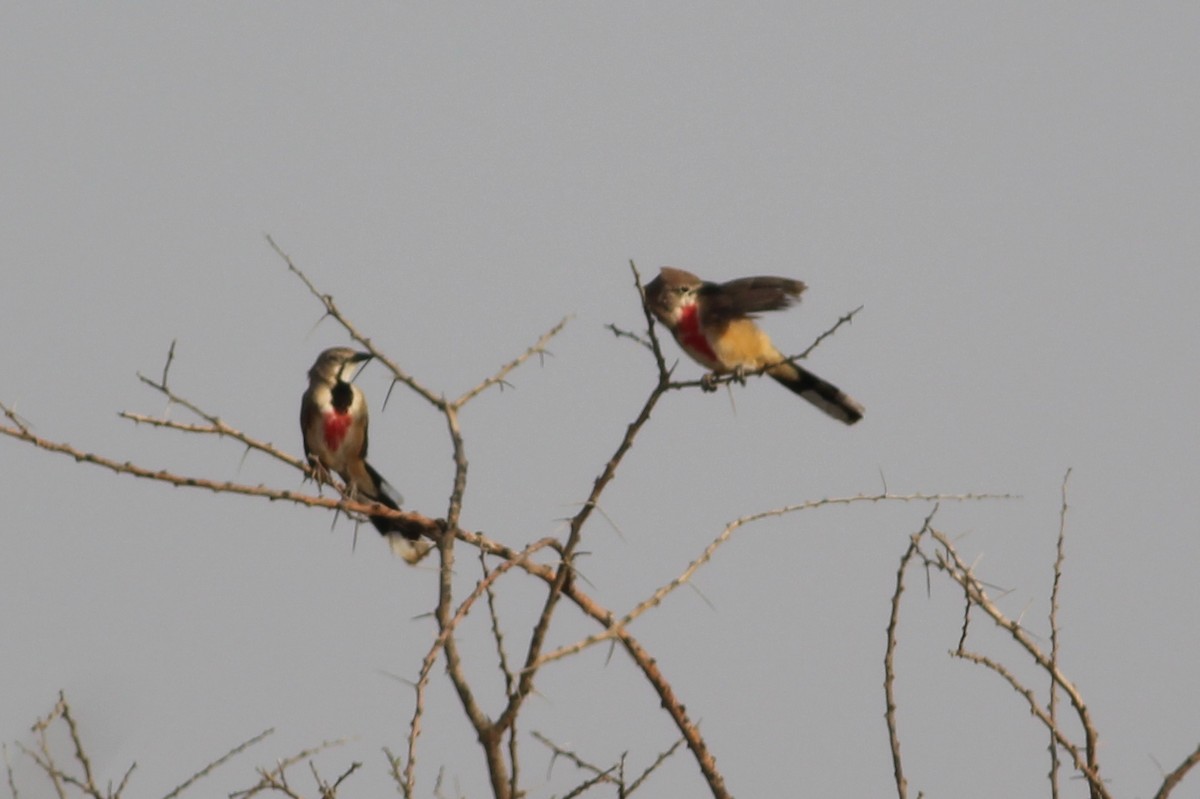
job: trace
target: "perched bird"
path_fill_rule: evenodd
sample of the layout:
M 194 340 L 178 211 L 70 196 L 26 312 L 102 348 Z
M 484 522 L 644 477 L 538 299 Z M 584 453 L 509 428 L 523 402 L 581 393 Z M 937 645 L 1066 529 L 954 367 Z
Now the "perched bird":
M 662 324 L 668 328 L 679 345 L 690 357 L 716 374 L 740 374 L 765 368 L 767 374 L 832 417 L 851 425 L 863 418 L 864 407 L 838 388 L 785 358 L 753 320 L 756 313 L 785 309 L 796 301 L 806 287 L 803 282 L 779 277 L 748 277 L 721 284 L 707 282 L 684 270 L 664 266 L 658 276 L 644 287 L 647 307 Z
M 366 460 L 368 445 L 368 411 L 363 392 L 349 381 L 358 365 L 370 359 L 370 354 L 343 347 L 324 350 L 308 372 L 309 386 L 302 398 L 300 419 L 305 453 L 321 480 L 331 472 L 340 476 L 350 497 L 355 500 L 376 502 L 392 509 L 400 509 L 403 498 Z M 419 541 L 421 534 L 399 520 L 381 516 L 369 516 L 371 523 L 387 538 L 393 552 L 411 563 L 417 563 L 428 551 L 431 543 Z

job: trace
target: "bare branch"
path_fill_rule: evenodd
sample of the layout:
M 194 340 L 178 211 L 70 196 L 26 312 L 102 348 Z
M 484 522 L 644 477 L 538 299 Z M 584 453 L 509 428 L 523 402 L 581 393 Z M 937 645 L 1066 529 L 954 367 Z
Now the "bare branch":
M 1167 799 L 1173 790 L 1196 764 L 1200 762 L 1200 745 L 1179 766 L 1165 777 L 1162 785 L 1153 799 Z
M 358 329 L 338 308 L 331 295 L 321 293 L 307 276 L 294 263 L 288 254 L 279 247 L 269 234 L 265 239 L 275 252 L 283 259 L 289 270 L 303 282 L 311 294 L 320 301 L 325 308 L 325 315 L 335 319 L 345 331 L 378 361 L 386 366 L 398 381 L 403 383 L 436 407 L 441 407 L 444 400 L 403 371 L 389 358 L 376 348 L 369 338 L 365 337 Z
M 442 525 L 435 520 L 415 512 L 394 510 L 378 503 L 313 496 L 288 490 L 269 489 L 261 485 L 253 486 L 226 481 L 216 481 L 137 466 L 129 462 L 121 462 L 75 448 L 70 445 L 38 437 L 29 432 L 28 427 L 0 425 L 0 433 L 29 443 L 41 449 L 68 456 L 77 461 L 102 467 L 119 474 L 126 474 L 134 477 L 159 481 L 178 487 L 200 488 L 214 492 L 259 497 L 272 501 L 282 501 L 312 507 L 319 507 L 370 516 L 383 516 L 403 520 L 433 539 L 439 538 Z M 0 409 L 12 419 L 12 411 L 0 402 Z
M 534 664 L 535 668 L 577 653 L 597 643 L 617 637 L 618 631 L 649 610 L 661 604 L 665 597 L 681 586 L 688 583 L 698 570 L 711 560 L 718 548 L 728 541 L 736 530 L 748 524 L 768 518 L 831 505 L 844 505 L 860 502 L 903 501 L 941 502 L 946 501 L 972 501 L 988 499 L 1011 499 L 1011 495 L 987 494 L 884 494 L 819 499 L 748 515 L 729 523 L 722 531 L 688 567 L 675 579 L 662 586 L 605 630 L 588 636 L 572 644 L 565 645 L 545 654 Z
M 164 799 L 174 799 L 186 789 L 235 756 L 263 740 L 274 733 L 274 728 L 269 728 L 239 744 L 217 759 L 212 761 L 164 796 Z
M 10 799 L 19 799 L 18 791 L 15 782 L 11 762 L 8 751 L 7 744 L 2 744 L 0 748 L 2 750 L 6 773 L 7 781 L 10 792 Z
M 60 691 L 57 709 L 68 727 L 70 737 L 75 750 L 75 756 L 82 769 L 87 792 L 97 799 L 101 799 L 101 794 L 95 784 L 91 764 L 82 744 L 77 725 L 64 694 Z
M 1067 490 L 1071 469 L 1064 474 L 1061 490 L 1062 501 L 1060 513 L 1060 523 L 1056 546 L 1056 558 L 1054 564 L 1049 616 L 1051 648 L 1050 655 L 1050 664 L 1057 669 L 1059 650 L 1059 630 L 1058 625 L 1059 591 L 1065 554 L 1065 526 L 1068 507 L 1067 500 Z M 1059 795 L 1058 773 L 1060 768 L 1056 740 L 1051 736 L 1048 746 L 1051 764 L 1049 774 L 1052 799 L 1058 799 Z M 1057 724 L 1057 686 L 1052 676 L 1049 683 L 1049 694 L 1047 704 L 1047 713 L 1052 723 Z
M 967 604 L 978 607 L 986 613 L 997 626 L 1007 631 L 1036 664 L 1047 673 L 1070 700 L 1084 732 L 1086 760 L 1081 759 L 1076 748 L 1069 748 L 1077 769 L 1088 781 L 1093 799 L 1103 799 L 1109 795 L 1099 775 L 1098 748 L 1098 735 L 1082 696 L 1077 688 L 1037 645 L 1030 634 L 1015 621 L 1008 619 L 987 594 L 985 588 L 959 556 L 949 539 L 941 532 L 931 529 L 930 534 L 942 548 L 937 558 L 926 560 L 947 575 L 962 587 L 967 597 Z M 1065 747 L 1071 746 L 1056 724 L 1051 724 L 1048 714 L 1037 702 L 1033 692 L 1021 685 L 1001 665 L 981 656 L 965 651 L 965 635 L 955 653 L 964 658 L 991 668 L 1011 683 L 1033 706 L 1031 710 L 1055 735 L 1056 741 Z
M 639 777 L 629 784 L 628 788 L 624 791 L 624 795 L 628 796 L 635 792 L 651 775 L 677 751 L 679 747 L 685 743 L 685 739 L 681 738 L 673 743 L 668 749 L 660 753 L 653 763 L 648 766 Z
M 453 614 L 444 620 L 439 619 L 439 634 L 424 659 L 416 687 L 417 695 L 414 712 L 410 725 L 408 752 L 402 783 L 402 788 L 406 796 L 411 796 L 415 785 L 416 743 L 421 731 L 421 719 L 423 715 L 425 691 L 440 652 L 445 649 L 448 661 L 447 667 L 467 714 L 478 734 L 493 734 L 493 725 L 476 703 L 468 685 L 456 650 L 452 651 L 449 644 L 453 639 L 453 633 L 458 624 L 464 619 L 479 596 L 487 592 L 494 583 L 510 569 L 524 566 L 535 552 L 558 543 L 548 538 L 534 543 L 521 552 L 517 553 L 486 574 L 471 593 L 459 606 Z
M 611 767 L 607 769 L 603 769 L 585 760 L 574 751 L 560 746 L 542 733 L 535 730 L 530 733 L 534 739 L 538 741 L 551 750 L 552 756 L 549 769 L 553 768 L 554 762 L 560 757 L 570 761 L 579 769 L 590 772 L 594 776 L 601 777 L 601 781 L 608 782 L 616 782 L 610 775 L 616 766 Z
M 1079 748 L 1067 739 L 1060 726 L 1052 721 L 1037 699 L 1033 691 L 1022 684 L 1009 669 L 999 662 L 980 654 L 965 650 L 953 650 L 952 655 L 988 668 L 1000 676 L 1021 696 L 1026 700 L 1032 714 L 1044 724 L 1059 746 L 1070 755 L 1076 768 L 1088 781 L 1093 797 L 1111 798 L 1098 773 L 1085 759 Z
M 290 757 L 279 761 L 272 770 L 258 769 L 259 781 L 249 788 L 229 794 L 230 799 L 246 799 L 264 791 L 273 790 L 283 794 L 293 799 L 303 799 L 291 788 L 285 771 L 296 764 L 307 760 L 324 751 L 344 745 L 350 740 L 344 738 L 331 741 L 326 741 L 316 746 L 301 751 Z
M 189 433 L 208 434 L 232 438 L 244 444 L 250 449 L 262 452 L 307 474 L 311 474 L 311 466 L 303 460 L 278 449 L 272 444 L 255 439 L 228 425 L 218 419 L 215 423 L 206 424 L 183 423 L 122 410 L 117 416 L 138 424 L 142 424 Z
M 603 327 L 612 332 L 616 338 L 627 338 L 644 347 L 648 350 L 653 351 L 653 347 L 651 343 L 648 339 L 630 331 L 625 330 L 610 322 Z
M 891 610 L 887 631 L 887 640 L 884 663 L 885 714 L 893 763 L 894 775 L 899 799 L 907 799 L 907 782 L 903 772 L 900 743 L 896 718 L 895 679 L 896 674 L 894 660 L 894 655 L 897 643 L 897 635 L 901 597 L 904 590 L 904 575 L 912 559 L 919 551 L 920 540 L 929 531 L 931 522 L 939 507 L 936 504 L 919 531 L 910 537 L 910 544 L 901 559 L 896 578 L 896 587 L 892 597 Z
M 567 316 L 540 337 L 537 342 L 511 361 L 500 368 L 497 372 L 463 394 L 451 403 L 457 408 L 460 408 L 472 399 L 493 385 L 503 384 L 506 376 L 535 354 L 543 354 L 547 353 L 546 346 L 550 340 L 560 332 L 573 317 Z

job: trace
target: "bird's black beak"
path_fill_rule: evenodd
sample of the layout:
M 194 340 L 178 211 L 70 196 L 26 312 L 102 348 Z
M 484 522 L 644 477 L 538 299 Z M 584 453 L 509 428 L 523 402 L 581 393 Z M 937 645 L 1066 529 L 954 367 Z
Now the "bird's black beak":
M 367 352 L 356 352 L 351 355 L 346 357 L 338 371 L 338 381 L 348 382 L 344 376 L 344 373 L 347 368 L 352 368 L 354 375 L 351 379 L 352 381 L 360 370 L 353 370 L 352 366 L 369 360 L 374 356 Z

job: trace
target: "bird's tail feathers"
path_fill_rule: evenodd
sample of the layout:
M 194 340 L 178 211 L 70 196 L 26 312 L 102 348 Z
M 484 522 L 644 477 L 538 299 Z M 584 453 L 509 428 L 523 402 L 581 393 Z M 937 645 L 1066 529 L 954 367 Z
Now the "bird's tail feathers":
M 830 416 L 847 424 L 854 424 L 863 417 L 865 410 L 861 404 L 832 384 L 818 377 L 812 373 L 790 362 L 785 362 L 767 371 L 770 376 L 793 392 L 805 399 Z
M 415 565 L 427 555 L 433 546 L 433 542 L 424 540 L 415 541 L 405 537 L 403 533 L 397 532 L 390 532 L 385 535 L 393 554 L 402 558 L 411 565 Z
M 372 488 L 376 495 L 370 498 L 393 509 L 399 509 L 403 504 L 403 496 L 389 483 L 368 463 L 364 461 L 365 469 L 371 480 Z

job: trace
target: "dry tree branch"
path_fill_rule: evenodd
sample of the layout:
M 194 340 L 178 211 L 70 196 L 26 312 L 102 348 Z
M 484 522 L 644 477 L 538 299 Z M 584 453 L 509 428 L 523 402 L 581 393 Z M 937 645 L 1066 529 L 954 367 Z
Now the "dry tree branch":
M 623 329 L 612 323 L 608 323 L 603 327 L 612 332 L 616 338 L 627 338 L 644 347 L 652 353 L 653 347 L 649 340 L 638 334 Z
M 557 759 L 561 757 L 573 763 L 578 769 L 589 772 L 594 776 L 600 777 L 603 782 L 615 782 L 616 780 L 609 776 L 616 767 L 615 765 L 607 769 L 603 769 L 585 760 L 575 752 L 559 745 L 542 733 L 535 730 L 530 733 L 533 738 L 551 750 L 552 756 L 547 768 L 547 776 L 548 778 Z
M 247 449 L 258 450 L 291 465 L 297 465 L 297 460 L 277 449 L 270 444 L 257 441 L 224 423 L 218 416 L 208 413 L 194 403 L 175 393 L 168 385 L 168 374 L 175 357 L 176 341 L 173 339 L 168 352 L 160 381 L 155 381 L 138 372 L 137 376 L 140 382 L 154 389 L 166 397 L 169 405 L 178 405 L 209 423 L 207 427 L 199 425 L 189 425 L 128 412 L 122 412 L 118 416 L 137 423 L 142 423 L 189 432 L 209 433 L 232 438 L 246 445 Z
M 73 786 L 90 799 L 120 799 L 126 788 L 137 764 L 133 762 L 126 771 L 115 789 L 110 781 L 103 792 L 96 785 L 91 763 L 83 744 L 76 721 L 64 693 L 60 690 L 58 699 L 48 716 L 37 720 L 31 730 L 37 736 L 38 752 L 34 752 L 18 742 L 17 747 L 33 760 L 38 767 L 47 775 L 58 797 L 66 799 L 66 786 Z M 78 777 L 69 773 L 57 763 L 50 749 L 48 734 L 50 727 L 59 719 L 66 727 L 73 749 L 73 755 L 83 774 Z M 17 794 L 6 746 L 4 752 L 9 784 L 13 799 L 16 799 Z
M 451 403 L 455 408 L 460 408 L 476 396 L 494 385 L 504 385 L 506 376 L 534 355 L 543 355 L 548 353 L 546 347 L 550 340 L 559 334 L 573 316 L 568 315 L 561 320 L 540 337 L 537 342 L 511 361 L 503 366 L 495 373 L 461 395 Z
M 77 461 L 102 467 L 119 474 L 164 482 L 174 486 L 204 489 L 217 493 L 224 493 L 265 498 L 270 501 L 282 501 L 306 506 L 338 510 L 365 516 L 382 516 L 404 520 L 436 540 L 440 536 L 443 525 L 436 520 L 416 512 L 390 509 L 381 504 L 347 499 L 334 499 L 304 494 L 289 490 L 271 489 L 261 485 L 254 486 L 226 481 L 216 481 L 137 466 L 130 462 L 121 462 L 32 434 L 24 423 L 17 421 L 16 426 L 0 425 L 0 433 L 29 443 L 38 448 L 70 457 Z M 12 420 L 16 416 L 11 409 L 0 402 L 0 410 Z
M 269 728 L 234 747 L 222 756 L 212 761 L 164 796 L 164 799 L 173 799 L 192 785 L 235 756 L 243 752 L 252 746 L 260 742 L 275 732 L 274 728 Z
M 320 753 L 346 744 L 351 739 L 343 738 L 331 741 L 325 741 L 318 745 L 301 751 L 290 757 L 279 761 L 273 769 L 258 768 L 257 772 L 260 778 L 258 782 L 249 788 L 229 794 L 230 799 L 245 799 L 269 790 L 276 791 L 294 799 L 302 799 L 290 786 L 286 773 L 287 769 Z
M 649 326 L 654 353 L 660 368 L 660 379 L 635 419 L 628 427 L 616 450 L 594 482 L 592 490 L 578 513 L 570 520 L 567 538 L 560 551 L 561 559 L 554 581 L 550 585 L 542 610 L 534 625 L 516 690 L 511 694 L 507 705 L 495 724 L 497 730 L 502 731 L 512 726 L 525 698 L 531 691 L 536 668 L 554 612 L 566 586 L 570 583 L 574 567 L 573 558 L 581 540 L 583 527 L 598 503 L 600 495 L 613 478 L 622 459 L 632 446 L 636 435 L 648 420 L 653 408 L 666 390 L 665 370 L 650 314 L 642 303 Z M 716 778 L 712 783 L 715 792 L 724 790 L 719 786 L 720 776 L 711 765 L 713 761 L 697 732 L 693 739 L 703 752 L 702 760 L 710 764 L 710 772 Z M 631 260 L 630 264 L 639 297 L 644 297 L 644 290 L 635 265 Z
M 559 745 L 540 732 L 533 731 L 532 736 L 552 751 L 552 757 L 546 773 L 548 778 L 558 757 L 563 757 L 571 761 L 578 769 L 592 773 L 593 777 L 582 783 L 565 796 L 577 796 L 598 784 L 611 783 L 617 786 L 618 797 L 628 797 L 638 790 L 685 742 L 684 738 L 677 739 L 670 747 L 659 753 L 655 759 L 634 781 L 626 783 L 624 768 L 627 753 L 623 754 L 618 762 L 607 769 L 603 769 L 585 760 L 575 752 Z
M 32 727 L 32 731 L 36 736 L 40 754 L 29 749 L 18 742 L 18 747 L 28 756 L 46 773 L 52 784 L 59 799 L 66 799 L 65 783 L 76 784 L 78 783 L 60 770 L 56 764 L 49 748 L 47 733 L 48 728 L 58 716 L 63 699 L 63 695 L 60 690 L 59 701 L 45 719 L 38 719 Z
M 115 792 L 111 788 L 111 781 L 109 784 L 108 794 L 113 799 L 119 799 L 124 792 L 129 780 L 137 766 L 135 761 L 128 768 L 122 778 Z
M 479 596 L 489 592 L 496 581 L 513 567 L 522 567 L 535 552 L 558 543 L 553 539 L 546 538 L 534 543 L 519 553 L 515 553 L 485 575 L 468 597 L 462 602 L 452 616 L 439 625 L 439 634 L 423 660 L 419 677 L 415 685 L 417 695 L 413 717 L 410 722 L 410 729 L 407 759 L 401 786 L 405 796 L 412 796 L 415 786 L 416 744 L 421 732 L 421 720 L 423 715 L 425 691 L 440 651 L 446 649 L 448 662 L 447 669 L 457 675 L 456 688 L 465 697 L 460 697 L 470 720 L 479 736 L 495 735 L 490 728 L 494 726 L 476 703 L 461 669 L 461 663 L 456 650 L 452 653 L 450 646 L 455 628 L 464 619 Z
M 331 785 L 321 777 L 314 763 L 309 761 L 310 772 L 311 772 L 320 792 L 320 799 L 336 799 L 338 789 L 345 780 L 362 766 L 362 762 L 354 761 Z
M 612 779 L 610 775 L 619 768 L 619 764 L 613 766 L 608 770 L 585 781 L 564 795 L 562 799 L 574 799 L 597 785 L 605 782 L 616 781 Z
M 338 309 L 331 295 L 321 293 L 307 275 L 296 266 L 289 255 L 281 249 L 271 236 L 267 234 L 266 241 L 285 263 L 289 270 L 303 282 L 311 294 L 325 306 L 325 315 L 334 319 L 345 329 L 347 333 L 378 361 L 382 363 L 391 371 L 398 381 L 403 383 L 436 407 L 440 407 L 444 400 L 403 371 L 390 359 L 375 347 L 371 340 L 363 335 Z
M 679 576 L 655 590 L 651 596 L 641 602 L 605 630 L 588 636 L 574 643 L 562 646 L 542 656 L 536 664 L 535 668 L 577 653 L 595 644 L 617 637 L 617 632 L 651 609 L 660 605 L 667 596 L 681 586 L 688 583 L 699 569 L 710 561 L 719 547 L 726 543 L 739 528 L 764 519 L 827 506 L 867 502 L 872 503 L 887 501 L 912 502 L 974 501 L 989 499 L 1011 499 L 1013 495 L 989 494 L 898 494 L 882 493 L 875 495 L 857 495 L 849 497 L 834 497 L 814 500 L 748 515 L 728 523 L 722 531 Z
M 1031 635 L 1016 621 L 1008 618 L 989 597 L 983 584 L 961 558 L 946 535 L 931 527 L 930 535 L 941 547 L 936 557 L 922 556 L 926 563 L 946 574 L 964 590 L 968 614 L 971 607 L 978 607 L 991 618 L 998 627 L 1005 630 L 1034 661 L 1036 665 L 1047 673 L 1070 700 L 1085 735 L 1083 753 L 1067 739 L 1059 724 L 1051 722 L 1047 712 L 1039 705 L 1033 691 L 1024 686 L 1000 663 L 965 649 L 966 621 L 959 645 L 952 655 L 989 668 L 1005 679 L 1031 706 L 1031 712 L 1050 730 L 1058 744 L 1071 754 L 1076 769 L 1087 779 L 1093 799 L 1107 799 L 1109 794 L 1099 774 L 1098 751 L 1098 734 L 1079 690 L 1038 646 Z
M 590 772 L 593 776 L 564 796 L 577 796 L 598 784 L 611 783 L 616 785 L 619 798 L 628 797 L 638 790 L 656 770 L 672 756 L 685 742 L 683 738 L 678 739 L 666 750 L 660 753 L 655 759 L 633 782 L 627 783 L 624 775 L 625 753 L 618 762 L 605 770 L 585 760 L 575 752 L 559 745 L 540 732 L 534 731 L 530 734 L 537 740 L 551 750 L 552 756 L 547 772 L 548 778 L 556 759 L 562 757 L 572 762 L 579 770 Z
M 218 419 L 216 423 L 204 424 L 185 423 L 122 410 L 117 416 L 137 424 L 141 424 L 188 433 L 216 435 L 220 437 L 230 437 L 244 444 L 248 450 L 260 451 L 279 461 L 296 468 L 308 475 L 312 473 L 311 467 L 308 463 L 277 448 L 268 442 L 263 442 L 231 427 Z
M 0 750 L 2 750 L 6 773 L 7 782 L 10 792 L 10 799 L 19 799 L 19 796 L 14 777 L 11 760 L 8 751 L 7 744 L 0 745 Z
M 727 799 L 730 795 L 724 785 L 723 779 L 715 767 L 715 758 L 710 754 L 697 726 L 690 719 L 685 708 L 675 695 L 673 689 L 659 668 L 656 660 L 626 629 L 618 628 L 615 636 L 658 696 L 662 707 L 666 711 L 689 746 L 715 799 Z M 561 587 L 562 594 L 569 599 L 586 615 L 603 626 L 610 627 L 615 623 L 614 615 L 581 590 L 574 580 Z M 475 546 L 486 548 L 489 554 L 504 559 L 513 559 L 518 555 L 515 551 L 478 533 L 454 530 L 453 535 Z M 528 561 L 518 564 L 523 571 L 542 580 L 550 587 L 557 585 L 560 569 Z
M 1155 794 L 1154 799 L 1167 799 L 1173 790 L 1196 764 L 1200 762 L 1200 745 L 1176 769 L 1166 775 L 1159 791 Z
M 901 597 L 904 590 L 904 575 L 913 557 L 920 552 L 920 540 L 930 529 L 931 523 L 940 506 L 936 505 L 925 519 L 921 529 L 910 537 L 910 543 L 900 562 L 896 579 L 896 587 L 891 600 L 891 609 L 887 631 L 887 640 L 884 662 L 885 718 L 888 730 L 895 780 L 899 799 L 907 799 L 907 781 L 903 772 L 900 743 L 896 718 L 895 680 L 896 676 L 894 657 L 897 641 L 897 635 Z
M 95 784 L 91 764 L 84 749 L 77 725 L 64 694 L 60 691 L 58 704 L 56 709 L 61 717 L 66 723 L 75 752 L 75 756 L 82 769 L 88 793 L 100 799 L 100 793 Z
M 992 670 L 1007 682 L 1029 704 L 1030 712 L 1046 726 L 1057 745 L 1062 747 L 1071 757 L 1076 768 L 1088 781 L 1092 796 L 1101 799 L 1111 798 L 1098 773 L 1085 759 L 1079 748 L 1068 739 L 1059 724 L 1053 722 L 1040 704 L 1033 690 L 1023 685 L 1009 669 L 994 659 L 968 650 L 960 649 L 951 652 L 952 655 Z
M 666 750 L 660 753 L 652 763 L 632 782 L 624 792 L 625 797 L 631 794 L 635 791 L 662 765 L 677 751 L 679 747 L 685 743 L 684 738 L 679 738 Z
M 322 293 L 305 273 L 297 267 L 289 255 L 268 234 L 266 238 L 269 244 L 285 263 L 289 270 L 301 280 L 312 295 L 320 301 L 325 308 L 325 314 L 339 323 L 352 338 L 392 373 L 395 382 L 403 383 L 438 409 L 444 410 L 448 406 L 461 407 L 491 386 L 503 384 L 505 377 L 535 354 L 545 354 L 547 344 L 570 322 L 571 316 L 565 317 L 539 338 L 537 342 L 516 358 L 503 366 L 493 375 L 485 379 L 453 401 L 449 401 L 422 385 L 373 344 L 339 309 L 331 295 Z
M 1050 654 L 1050 663 L 1055 669 L 1058 665 L 1059 645 L 1059 629 L 1058 625 L 1059 593 L 1063 565 L 1065 557 L 1065 527 L 1068 508 L 1067 499 L 1067 490 L 1071 469 L 1064 474 L 1061 490 L 1062 502 L 1060 512 L 1060 522 L 1056 546 L 1056 558 L 1054 563 L 1049 615 L 1051 649 Z M 1058 771 L 1060 766 L 1056 741 L 1052 735 L 1048 745 L 1050 760 L 1050 770 L 1048 776 L 1050 781 L 1052 799 L 1058 799 L 1059 795 Z M 1047 714 L 1052 724 L 1057 724 L 1057 685 L 1051 676 L 1047 706 Z
M 489 583 L 485 589 L 492 637 L 496 647 L 497 667 L 504 679 L 504 696 L 510 698 L 515 688 L 516 677 L 509 665 L 509 659 L 504 646 L 504 636 L 501 625 L 494 584 Z M 510 780 L 510 794 L 516 796 L 519 792 L 519 773 L 518 740 L 516 724 L 514 723 L 508 732 L 509 751 L 508 758 L 511 767 Z M 489 577 L 491 572 L 488 566 L 485 552 L 480 548 L 478 555 L 481 571 L 485 579 Z
M 59 799 L 66 799 L 65 785 L 71 785 L 93 799 L 106 799 L 95 783 L 90 761 L 86 754 L 74 719 L 64 694 L 61 690 L 56 704 L 45 718 L 37 720 L 31 729 L 37 737 L 40 754 L 17 744 L 49 777 Z M 49 748 L 48 731 L 53 722 L 61 718 L 66 725 L 74 750 L 74 756 L 82 771 L 82 777 L 75 777 L 57 765 Z M 132 770 L 131 766 L 126 778 Z
M 494 588 L 492 584 L 488 584 L 485 590 L 493 639 L 496 646 L 498 667 L 504 676 L 506 696 L 511 695 L 514 689 L 516 677 L 509 665 L 509 660 L 504 644 L 504 636 L 501 626 Z M 486 554 L 483 549 L 479 549 L 478 554 L 483 577 L 487 578 L 491 572 L 487 565 Z

